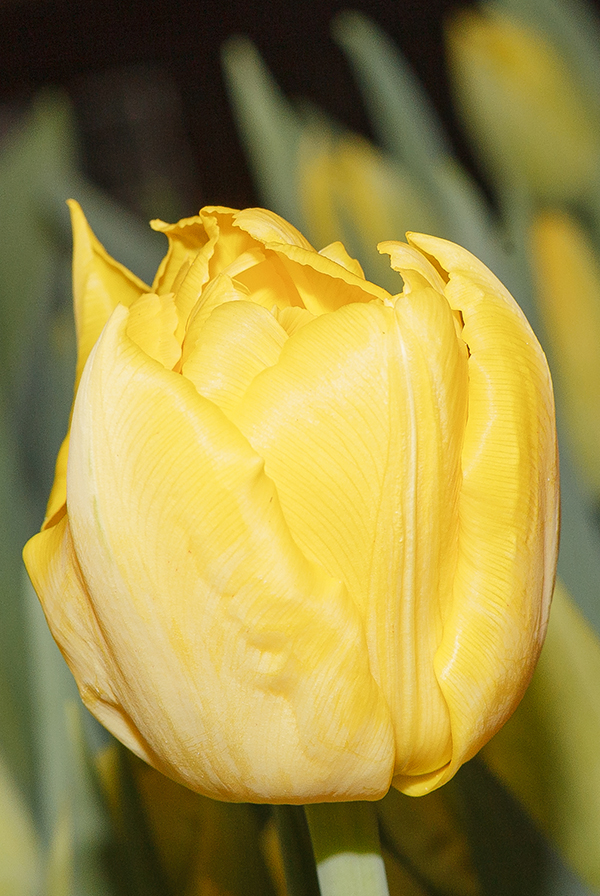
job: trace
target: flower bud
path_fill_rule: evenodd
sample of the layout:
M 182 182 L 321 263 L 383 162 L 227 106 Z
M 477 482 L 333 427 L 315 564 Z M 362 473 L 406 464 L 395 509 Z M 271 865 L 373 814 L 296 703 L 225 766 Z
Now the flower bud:
M 380 798 L 392 784 L 408 794 L 422 794 L 444 783 L 490 738 L 515 708 L 531 676 L 544 636 L 555 568 L 557 533 L 557 464 L 552 388 L 544 355 L 518 306 L 497 279 L 469 253 L 452 243 L 422 234 L 380 245 L 405 283 L 395 296 L 364 279 L 361 268 L 337 242 L 318 252 L 291 226 L 271 212 L 210 207 L 175 225 L 153 224 L 169 238 L 169 249 L 150 290 L 105 254 L 74 204 L 76 311 L 80 368 L 69 439 L 61 451 L 44 527 L 25 548 L 26 563 L 53 631 L 90 711 L 133 751 L 167 775 L 210 797 L 236 801 L 299 803 Z
M 483 14 L 469 10 L 458 13 L 450 22 L 447 30 L 449 62 L 457 101 L 466 129 L 473 136 L 484 163 L 501 184 L 514 181 L 526 182 L 536 195 L 551 200 L 582 198 L 596 180 L 600 154 L 598 123 L 581 83 L 556 48 L 549 44 L 541 34 L 498 13 Z

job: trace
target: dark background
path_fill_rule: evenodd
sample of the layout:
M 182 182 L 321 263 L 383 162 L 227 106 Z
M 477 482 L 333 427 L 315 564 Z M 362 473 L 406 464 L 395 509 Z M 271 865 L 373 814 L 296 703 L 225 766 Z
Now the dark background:
M 421 78 L 447 126 L 452 130 L 451 108 L 443 58 L 442 31 L 444 16 L 463 3 L 450 0 L 399 0 L 395 2 L 290 2 L 250 3 L 239 0 L 200 0 L 196 4 L 151 0 L 128 2 L 85 0 L 0 0 L 0 98 L 2 121 L 9 123 L 37 89 L 48 84 L 64 87 L 74 102 L 83 141 L 83 165 L 87 174 L 122 201 L 146 214 L 138 182 L 166 178 L 176 186 L 180 214 L 194 213 L 200 205 L 218 203 L 242 208 L 260 201 L 251 182 L 224 89 L 220 65 L 220 47 L 229 35 L 241 32 L 251 36 L 287 95 L 308 97 L 353 129 L 370 136 L 367 119 L 346 60 L 329 37 L 329 25 L 336 12 L 348 8 L 358 9 L 373 17 L 396 41 Z M 453 132 L 461 158 L 469 160 L 459 134 Z

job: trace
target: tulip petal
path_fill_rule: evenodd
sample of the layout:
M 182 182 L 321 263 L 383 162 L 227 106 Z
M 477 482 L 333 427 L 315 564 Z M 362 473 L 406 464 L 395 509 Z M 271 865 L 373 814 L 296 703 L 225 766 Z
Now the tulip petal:
M 278 321 L 289 336 L 293 335 L 298 330 L 303 326 L 313 320 L 314 316 L 305 308 L 293 307 L 284 308 L 280 310 L 276 308 L 275 313 Z
M 236 212 L 234 218 L 236 226 L 249 234 L 256 240 L 264 244 L 273 243 L 281 243 L 291 246 L 300 247 L 311 252 L 315 251 L 306 238 L 292 225 L 275 213 L 261 208 L 251 208 Z
M 174 285 L 183 265 L 190 266 L 209 240 L 201 216 L 194 216 L 181 220 L 175 224 L 169 224 L 157 219 L 150 221 L 151 226 L 155 231 L 164 233 L 168 237 L 169 247 L 167 253 L 157 271 L 152 287 L 152 291 L 160 295 L 174 291 Z
M 438 271 L 434 266 L 423 254 L 413 247 L 405 243 L 394 241 L 383 241 L 376 246 L 381 253 L 389 254 L 392 268 L 401 273 L 405 286 L 404 292 L 408 293 L 412 288 L 421 288 L 424 281 L 443 295 L 445 285 Z
M 118 307 L 114 313 L 86 367 L 74 408 L 67 488 L 70 527 L 93 613 L 105 635 L 114 669 L 111 679 L 119 706 L 157 758 L 152 762 L 163 772 L 208 795 L 225 799 L 290 803 L 342 799 L 379 798 L 388 788 L 394 762 L 389 712 L 370 671 L 362 621 L 343 585 L 302 554 L 288 530 L 273 483 L 264 473 L 263 462 L 219 408 L 201 396 L 186 379 L 150 359 L 126 335 L 128 310 Z
M 448 771 L 435 783 L 442 783 L 481 747 L 512 713 L 528 683 L 543 641 L 554 579 L 558 525 L 557 464 L 552 388 L 544 354 L 518 306 L 487 268 L 465 250 L 436 238 L 411 235 L 409 240 L 434 257 L 450 276 L 445 292 L 452 307 L 460 312 L 464 321 L 463 337 L 469 348 L 469 412 L 462 457 L 463 479 L 459 507 L 459 549 L 452 611 L 444 626 L 444 635 L 435 659 L 436 672 L 452 719 L 453 755 Z M 395 781 L 405 791 L 416 794 L 429 790 L 430 782 Z
M 182 330 L 209 279 L 216 277 L 230 265 L 238 263 L 241 255 L 258 247 L 257 242 L 234 224 L 235 211 L 224 207 L 204 207 L 198 216 L 182 220 L 176 224 L 167 224 L 158 220 L 151 221 L 153 229 L 165 233 L 169 240 L 169 250 L 157 272 L 152 289 L 160 295 L 171 292 L 176 293 L 176 301 L 180 322 L 177 335 L 181 339 L 183 335 Z
M 67 434 L 60 447 L 57 458 L 55 468 L 55 476 L 50 495 L 48 501 L 44 520 L 42 528 L 46 528 L 56 523 L 66 511 L 66 481 L 69 441 L 69 434 Z
M 143 296 L 132 304 L 127 327 L 127 335 L 148 355 L 160 363 L 168 369 L 172 369 L 179 360 L 181 353 L 181 347 L 174 335 L 178 324 L 178 317 L 172 295 L 160 296 L 151 293 Z
M 186 332 L 183 345 L 183 360 L 192 352 L 203 326 L 215 309 L 221 305 L 231 302 L 248 299 L 249 291 L 241 282 L 232 279 L 227 273 L 221 273 L 209 282 L 194 307 L 188 319 Z
M 37 534 L 26 544 L 23 554 L 27 569 L 38 595 L 43 595 L 42 604 L 50 629 L 78 683 L 83 701 L 94 715 L 130 749 L 147 762 L 153 763 L 155 756 L 120 708 L 112 686 L 115 676 L 109 644 L 94 612 L 74 548 L 68 517 L 64 516 L 56 525 Z
M 270 310 L 274 307 L 282 309 L 291 306 L 303 307 L 302 299 L 292 277 L 273 252 L 265 251 L 262 247 L 245 253 L 234 262 L 223 270 L 223 274 L 232 278 L 236 285 L 245 290 L 247 295 L 251 297 L 252 301 Z
M 319 253 L 296 246 L 271 243 L 266 247 L 274 252 L 296 288 L 305 307 L 315 315 L 335 310 L 348 303 L 369 302 L 375 299 L 382 301 L 388 301 L 392 298 L 387 291 L 353 273 L 346 267 Z
M 260 306 L 246 301 L 237 301 L 218 305 L 197 334 L 191 333 L 187 336 L 196 336 L 193 347 L 182 366 L 182 374 L 193 382 L 199 393 L 217 404 L 227 414 L 236 407 L 256 375 L 266 368 L 276 363 L 288 335 L 271 312 Z
M 335 241 L 320 250 L 318 254 L 329 259 L 339 265 L 343 267 L 355 276 L 363 280 L 365 279 L 364 272 L 359 262 L 348 254 L 343 244 L 339 241 Z
M 466 415 L 467 363 L 465 347 L 456 337 L 453 315 L 446 300 L 429 288 L 399 299 L 394 308 L 376 303 L 349 305 L 306 324 L 284 345 L 279 362 L 255 378 L 233 419 L 265 461 L 267 474 L 276 482 L 286 520 L 301 549 L 334 576 L 342 579 L 366 620 L 371 668 L 387 699 L 395 724 L 397 770 L 414 775 L 438 769 L 449 761 L 451 745 L 448 713 L 431 664 L 452 598 L 452 585 L 457 548 L 457 504 L 460 485 L 460 453 Z
M 75 389 L 90 352 L 112 312 L 118 303 L 128 306 L 141 295 L 149 291 L 147 286 L 126 268 L 109 255 L 91 230 L 80 206 L 75 200 L 68 200 L 73 231 L 73 284 L 74 304 L 77 338 L 77 361 Z
M 108 254 L 91 229 L 79 204 L 74 200 L 68 200 L 73 230 L 73 289 L 77 339 L 77 361 L 75 383 L 76 389 L 89 354 L 110 315 L 118 303 L 128 306 L 149 290 L 147 286 L 126 268 Z M 66 476 L 69 438 L 68 433 L 62 444 L 57 458 L 54 480 L 45 515 L 44 528 L 52 525 L 65 513 L 66 491 Z

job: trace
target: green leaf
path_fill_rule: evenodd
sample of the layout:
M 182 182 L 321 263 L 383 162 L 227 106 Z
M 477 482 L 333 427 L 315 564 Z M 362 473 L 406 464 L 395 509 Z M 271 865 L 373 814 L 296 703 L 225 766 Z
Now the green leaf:
M 0 520 L 0 754 L 28 800 L 33 802 L 33 759 L 31 745 L 31 709 L 28 688 L 27 648 L 24 607 L 22 597 L 22 568 L 21 549 L 30 530 L 32 516 L 28 507 L 28 500 L 19 475 L 16 439 L 11 427 L 4 397 L 0 391 L 0 506 L 3 510 Z
M 361 89 L 377 135 L 386 149 L 398 158 L 403 159 L 414 171 L 426 174 L 431 164 L 451 154 L 450 146 L 429 97 L 411 68 L 386 33 L 365 15 L 355 12 L 343 12 L 335 18 L 332 27 L 333 37 L 347 55 Z
M 482 752 L 487 763 L 522 801 L 533 817 L 569 862 L 593 888 L 600 889 L 600 856 L 597 833 L 600 828 L 600 711 L 600 640 L 587 624 L 559 581 L 555 592 L 547 638 L 531 684 L 515 714 Z
M 297 156 L 302 127 L 295 112 L 277 85 L 252 42 L 247 38 L 239 36 L 228 39 L 222 50 L 222 61 L 227 88 L 242 139 L 246 147 L 256 182 L 267 206 L 274 209 L 302 231 L 303 225 L 298 194 L 297 171 Z
M 592 892 L 568 869 L 543 837 L 519 804 L 491 773 L 478 758 L 465 765 L 448 785 L 460 811 L 469 836 L 484 896 L 592 896 Z
M 336 18 L 332 29 L 334 37 L 346 54 L 354 71 L 375 131 L 385 149 L 399 162 L 405 164 L 411 177 L 426 192 L 441 224 L 435 235 L 452 240 L 467 248 L 485 263 L 502 279 L 510 279 L 510 262 L 503 248 L 500 232 L 483 195 L 454 158 L 451 147 L 427 94 L 398 49 L 384 32 L 363 14 L 346 12 Z

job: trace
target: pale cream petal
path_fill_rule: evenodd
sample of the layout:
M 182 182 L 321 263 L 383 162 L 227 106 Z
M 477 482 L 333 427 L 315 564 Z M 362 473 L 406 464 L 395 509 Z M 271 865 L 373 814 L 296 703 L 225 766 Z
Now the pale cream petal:
M 388 701 L 395 724 L 396 768 L 413 773 L 441 768 L 449 760 L 451 745 L 448 713 L 434 674 L 432 661 L 449 608 L 457 550 L 457 504 L 460 485 L 460 453 L 466 416 L 467 360 L 465 347 L 456 337 L 453 315 L 445 299 L 429 289 L 397 301 L 395 308 L 375 303 L 348 306 L 305 325 L 284 345 L 279 362 L 256 378 L 233 418 L 265 461 L 267 473 L 276 483 L 285 516 L 298 545 L 332 575 L 343 580 L 366 621 L 371 668 Z
M 235 408 L 258 373 L 277 362 L 282 348 L 288 336 L 271 312 L 260 306 L 246 301 L 235 301 L 222 304 L 215 308 L 198 333 L 193 349 L 187 356 L 182 366 L 182 374 L 193 383 L 199 393 L 214 402 L 227 414 Z
M 74 411 L 67 487 L 70 521 L 76 551 L 99 626 L 110 635 L 110 647 L 118 672 L 113 685 L 119 704 L 156 755 L 159 769 L 205 794 L 225 799 L 290 803 L 342 799 L 377 798 L 387 791 L 393 767 L 393 743 L 388 709 L 371 675 L 362 621 L 344 586 L 302 555 L 287 528 L 273 483 L 264 473 L 262 460 L 216 405 L 198 395 L 191 383 L 148 358 L 126 335 L 127 310 L 116 309 L 85 370 Z
M 69 200 L 73 235 L 73 289 L 77 342 L 76 386 L 79 381 L 86 359 L 110 315 L 118 303 L 128 306 L 143 293 L 148 292 L 148 287 L 126 268 L 110 256 L 92 232 L 80 206 L 75 200 Z

